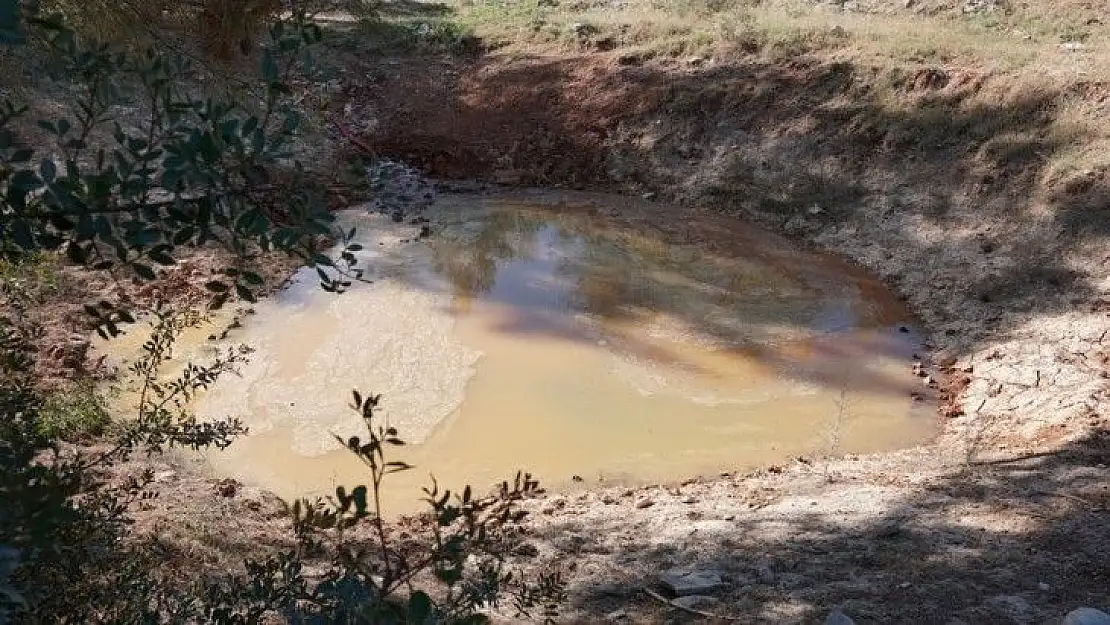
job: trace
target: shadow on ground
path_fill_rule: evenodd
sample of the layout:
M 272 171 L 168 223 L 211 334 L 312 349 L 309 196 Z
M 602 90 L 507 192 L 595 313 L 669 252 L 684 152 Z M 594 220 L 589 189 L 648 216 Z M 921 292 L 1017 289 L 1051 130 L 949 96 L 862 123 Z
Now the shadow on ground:
M 1072 262 L 1072 252 L 1104 237 L 1110 227 L 1110 189 L 1091 171 L 1082 179 L 1052 169 L 1053 156 L 1080 138 L 1081 129 L 1060 122 L 1058 107 L 1065 94 L 1013 87 L 974 73 L 927 69 L 897 72 L 804 58 L 774 63 L 753 59 L 719 67 L 699 68 L 598 54 L 572 58 L 485 58 L 469 65 L 409 57 L 391 60 L 387 70 L 372 70 L 374 87 L 352 96 L 351 103 L 373 111 L 376 127 L 364 137 L 378 154 L 411 162 L 435 176 L 484 180 L 522 186 L 554 186 L 655 195 L 687 205 L 712 207 L 837 249 L 854 248 L 873 270 L 899 280 L 895 287 L 911 301 L 924 293 L 951 301 L 924 321 L 963 352 L 987 340 L 1004 339 L 1032 317 L 1082 310 L 1096 297 L 1090 269 Z
M 598 622 L 611 613 L 625 611 L 625 622 L 690 622 L 698 619 L 648 598 L 641 588 L 659 589 L 657 574 L 672 567 L 720 570 L 727 584 L 708 611 L 745 622 L 821 622 L 828 612 L 839 606 L 860 623 L 1056 623 L 1066 612 L 1083 605 L 1106 607 L 1110 592 L 1110 489 L 1110 432 L 1103 429 L 1056 452 L 967 466 L 963 472 L 909 484 L 909 476 L 891 475 L 888 483 L 862 484 L 841 464 L 807 494 L 793 495 L 744 512 L 689 518 L 680 510 L 652 515 L 634 510 L 608 522 L 570 516 L 545 528 L 537 539 L 560 548 L 564 564 L 583 577 L 572 586 L 571 608 L 582 622 Z M 756 483 L 775 490 L 774 480 Z

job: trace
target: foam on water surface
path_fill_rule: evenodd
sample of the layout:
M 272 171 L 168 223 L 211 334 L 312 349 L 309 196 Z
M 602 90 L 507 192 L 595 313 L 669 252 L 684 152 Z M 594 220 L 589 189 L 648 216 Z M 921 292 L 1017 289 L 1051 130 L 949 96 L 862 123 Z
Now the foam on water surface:
M 226 338 L 228 343 L 246 343 L 256 350 L 238 376 L 223 379 L 193 406 L 201 418 L 238 417 L 252 432 L 227 450 L 206 455 L 213 469 L 294 497 L 365 481 L 361 468 L 335 439 L 364 433 L 361 418 L 348 407 L 351 389 L 382 394 L 381 414 L 412 444 L 396 452 L 420 470 L 394 475 L 386 498 L 393 511 L 412 510 L 430 471 L 442 484 L 486 486 L 526 468 L 554 487 L 570 486 L 573 475 L 585 482 L 654 481 L 749 467 L 802 454 L 878 451 L 922 442 L 935 433 L 935 418 L 909 395 L 922 384 L 910 374 L 910 357 L 916 346 L 910 316 L 875 280 L 834 259 L 797 250 L 781 239 L 716 215 L 688 214 L 619 197 L 555 194 L 446 198 L 431 209 L 434 238 L 399 244 L 416 230 L 358 210 L 342 214 L 345 225 L 357 225 L 364 250 L 357 255 L 369 281 L 339 296 L 319 290 L 314 270 L 303 270 Z M 187 347 L 190 358 L 204 351 Z

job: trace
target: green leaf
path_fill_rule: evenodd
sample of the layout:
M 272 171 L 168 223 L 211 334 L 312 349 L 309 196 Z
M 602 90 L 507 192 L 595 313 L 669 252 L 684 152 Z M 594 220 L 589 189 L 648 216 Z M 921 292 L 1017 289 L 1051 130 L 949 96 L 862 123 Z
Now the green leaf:
M 76 264 L 84 265 L 87 261 L 87 251 L 80 246 L 74 243 L 71 243 L 67 246 L 66 253 L 70 261 Z
M 433 608 L 431 600 L 427 594 L 422 591 L 415 591 L 410 597 L 408 601 L 406 622 L 413 625 L 424 625 L 433 622 Z
M 207 290 L 216 293 L 225 293 L 229 291 L 228 285 L 223 282 L 219 281 L 210 281 L 204 285 Z
M 264 279 L 257 273 L 253 271 L 242 271 L 242 277 L 246 283 L 254 285 L 261 285 L 264 283 Z
M 153 249 L 147 254 L 150 259 L 163 266 L 171 266 L 176 264 L 175 260 L 168 252 L 170 246 L 162 245 Z
M 25 251 L 32 251 L 35 247 L 35 243 L 33 235 L 28 223 L 25 220 L 19 219 L 12 222 L 10 227 L 12 239 L 16 246 Z
M 47 158 L 42 160 L 39 170 L 42 180 L 48 184 L 53 182 L 55 180 L 57 172 L 56 165 L 52 159 Z
M 42 181 L 34 171 L 28 170 L 18 170 L 12 177 L 9 184 L 10 188 L 22 191 L 35 191 L 42 187 Z
M 186 226 L 174 233 L 172 239 L 173 245 L 183 245 L 191 241 L 195 235 L 196 231 L 196 228 L 192 226 Z
M 236 284 L 235 287 L 236 293 L 239 298 L 248 302 L 254 303 L 257 302 L 257 297 L 250 289 L 242 284 Z
M 136 274 L 142 279 L 150 281 L 156 279 L 156 275 L 153 269 L 146 265 L 138 263 L 133 263 L 132 267 Z
M 0 45 L 19 45 L 26 43 L 26 37 L 23 26 L 20 0 L 0 0 Z
M 228 293 L 217 293 L 209 303 L 208 308 L 211 310 L 218 310 L 222 308 L 227 302 L 229 298 Z
M 275 83 L 279 80 L 280 70 L 271 50 L 265 50 L 261 62 L 261 70 L 262 78 L 268 83 Z

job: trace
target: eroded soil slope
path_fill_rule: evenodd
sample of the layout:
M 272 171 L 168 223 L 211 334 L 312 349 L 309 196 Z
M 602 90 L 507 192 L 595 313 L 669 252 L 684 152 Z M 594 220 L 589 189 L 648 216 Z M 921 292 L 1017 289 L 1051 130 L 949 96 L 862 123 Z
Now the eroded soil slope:
M 544 57 L 510 49 L 468 63 L 445 58 L 399 59 L 375 64 L 345 86 L 348 123 L 375 152 L 419 165 L 438 177 L 619 191 L 737 214 L 853 260 L 882 276 L 904 297 L 932 331 L 925 369 L 939 382 L 945 428 L 939 442 L 926 448 L 871 458 L 801 462 L 743 478 L 731 477 L 641 491 L 582 494 L 536 505 L 535 538 L 541 554 L 574 570 L 573 600 L 582 619 L 692 619 L 639 593 L 670 565 L 723 569 L 728 585 L 708 611 L 746 619 L 808 620 L 840 604 L 861 619 L 885 622 L 1042 622 L 1083 603 L 1099 605 L 1110 593 L 1108 571 L 1107 368 L 1106 240 L 1110 189 L 1088 123 L 1107 104 L 1110 88 L 1097 82 L 1051 82 L 942 66 L 900 70 L 806 57 L 770 62 L 754 57 L 725 62 L 646 60 L 618 52 Z

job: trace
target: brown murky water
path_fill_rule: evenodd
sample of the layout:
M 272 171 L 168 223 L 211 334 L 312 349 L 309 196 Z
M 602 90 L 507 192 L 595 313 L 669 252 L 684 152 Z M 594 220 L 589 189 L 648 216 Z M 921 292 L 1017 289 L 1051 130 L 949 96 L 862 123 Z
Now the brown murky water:
M 443 200 L 433 209 L 434 238 L 402 244 L 414 229 L 356 211 L 346 215 L 366 244 L 360 258 L 373 281 L 337 297 L 319 290 L 311 272 L 301 272 L 285 290 L 264 303 L 227 340 L 257 349 L 239 377 L 226 377 L 196 403 L 198 416 L 239 416 L 252 431 L 226 451 L 206 454 L 214 470 L 292 496 L 331 492 L 337 484 L 354 485 L 364 479 L 358 463 L 334 439 L 362 433 L 361 420 L 347 406 L 352 388 L 383 395 L 383 414 L 412 444 L 397 452 L 417 470 L 391 476 L 386 499 L 389 513 L 413 510 L 430 473 L 443 485 L 484 487 L 525 468 L 550 487 L 663 481 L 781 461 L 802 454 L 872 452 L 922 443 L 937 430 L 932 411 L 910 398 L 920 384 L 909 368 L 917 340 L 908 314 L 877 282 L 835 259 L 805 252 L 734 220 L 612 197 L 543 193 L 490 198 L 460 197 Z M 201 357 L 213 347 L 197 333 L 179 351 L 182 359 Z

